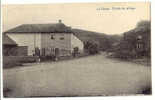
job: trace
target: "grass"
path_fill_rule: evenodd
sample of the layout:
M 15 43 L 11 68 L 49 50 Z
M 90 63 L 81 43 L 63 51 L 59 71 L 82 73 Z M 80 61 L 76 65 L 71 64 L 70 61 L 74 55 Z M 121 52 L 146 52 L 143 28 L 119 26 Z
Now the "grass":
M 18 66 L 22 66 L 22 63 L 31 63 L 36 61 L 37 57 L 23 56 L 3 56 L 3 68 L 13 68 Z

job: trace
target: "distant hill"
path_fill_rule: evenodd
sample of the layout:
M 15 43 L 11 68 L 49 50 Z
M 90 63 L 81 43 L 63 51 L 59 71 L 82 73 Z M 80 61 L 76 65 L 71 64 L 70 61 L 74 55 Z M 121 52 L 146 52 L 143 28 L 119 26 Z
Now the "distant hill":
M 112 44 L 119 41 L 120 40 L 120 36 L 116 35 L 108 35 L 104 33 L 101 33 L 89 31 L 80 29 L 73 29 L 71 30 L 75 33 L 73 34 L 78 37 L 78 38 L 84 42 L 87 41 L 91 41 L 99 43 L 100 47 L 101 50 L 105 50 L 110 48 Z
M 101 39 L 105 39 L 106 36 L 104 35 L 106 34 L 94 32 L 80 29 L 72 29 L 72 30 L 78 38 L 79 38 L 83 41 L 88 41 L 89 40 L 94 41 L 92 40 L 97 41 L 98 41 L 99 37 Z

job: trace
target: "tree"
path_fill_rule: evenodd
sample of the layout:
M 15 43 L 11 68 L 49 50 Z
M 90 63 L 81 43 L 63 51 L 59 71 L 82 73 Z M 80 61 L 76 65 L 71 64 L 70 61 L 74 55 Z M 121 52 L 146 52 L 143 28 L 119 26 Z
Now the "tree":
M 138 53 L 139 57 L 143 56 L 150 57 L 151 49 L 150 50 L 151 46 L 150 40 L 151 36 L 150 34 L 151 30 L 151 25 L 150 21 L 141 21 L 137 23 L 136 28 L 133 29 L 129 31 L 124 33 L 124 37 L 121 40 L 119 44 L 119 50 L 118 48 L 115 52 L 117 56 L 133 57 L 134 56 L 136 57 Z M 137 49 L 137 44 L 140 43 L 143 45 L 143 48 L 139 48 L 142 50 Z M 140 36 L 140 41 L 139 39 Z
M 146 21 L 145 20 L 138 22 L 136 28 L 143 29 L 145 29 L 146 30 L 151 28 L 151 24 L 150 21 Z
M 99 52 L 99 44 L 96 42 L 88 41 L 84 43 L 84 48 L 87 53 L 91 54 L 95 54 Z

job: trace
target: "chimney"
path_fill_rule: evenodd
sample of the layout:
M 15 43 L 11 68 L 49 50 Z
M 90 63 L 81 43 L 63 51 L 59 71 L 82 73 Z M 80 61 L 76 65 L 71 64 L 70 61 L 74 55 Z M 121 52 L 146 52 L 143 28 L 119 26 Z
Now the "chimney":
M 59 19 L 59 23 L 62 23 L 62 21 L 63 20 Z

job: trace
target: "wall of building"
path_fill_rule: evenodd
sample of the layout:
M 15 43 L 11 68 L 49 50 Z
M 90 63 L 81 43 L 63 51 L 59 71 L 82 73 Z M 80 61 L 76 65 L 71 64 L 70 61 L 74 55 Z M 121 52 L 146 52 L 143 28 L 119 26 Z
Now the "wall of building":
M 84 45 L 83 42 L 74 35 L 72 33 L 71 38 L 71 50 L 74 51 L 72 50 L 76 47 L 78 47 L 80 52 L 82 53 L 84 49 Z
M 10 38 L 14 40 L 18 45 L 19 46 L 27 46 L 28 48 L 28 55 L 33 55 L 35 53 L 35 49 L 36 47 L 40 49 L 40 54 L 43 55 L 47 56 L 48 55 L 54 55 L 55 51 L 54 50 L 55 48 L 59 48 L 60 52 L 60 56 L 67 56 L 71 55 L 71 54 L 75 47 L 78 47 L 81 53 L 83 50 L 84 46 L 82 41 L 77 38 L 77 37 L 70 33 L 41 33 L 43 34 L 39 33 L 14 33 L 12 34 L 7 34 Z
M 54 55 L 54 48 L 59 48 L 60 52 L 60 56 L 64 56 L 69 55 L 71 54 L 70 50 L 71 52 L 71 34 L 69 33 L 43 33 L 41 36 L 41 42 L 42 40 L 41 45 L 42 49 L 45 49 L 45 55 L 51 55 L 52 51 Z M 43 52 L 43 50 L 40 51 Z
M 5 46 L 7 45 L 3 46 L 3 55 L 6 56 L 27 56 L 28 54 L 28 49 L 27 48 L 29 47 L 25 46 Z
M 27 56 L 28 54 L 28 46 L 18 46 L 16 47 L 17 55 L 18 56 Z
M 6 33 L 8 36 L 18 44 L 18 46 L 28 46 L 28 55 L 33 55 L 35 48 L 35 47 L 39 47 L 37 48 L 41 49 L 41 34 L 39 33 L 7 33 L 9 34 Z
M 17 46 L 9 45 L 3 45 L 3 56 L 12 56 L 10 55 L 16 56 L 17 54 L 17 49 L 16 51 Z

